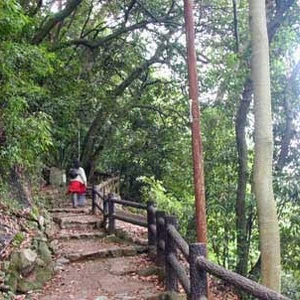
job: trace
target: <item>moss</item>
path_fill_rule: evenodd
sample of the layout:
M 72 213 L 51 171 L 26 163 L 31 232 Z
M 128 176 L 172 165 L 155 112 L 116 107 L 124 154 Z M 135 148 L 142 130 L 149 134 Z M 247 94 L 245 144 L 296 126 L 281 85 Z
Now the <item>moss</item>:
M 38 266 L 36 267 L 32 275 L 28 278 L 24 278 L 19 280 L 17 286 L 17 291 L 24 293 L 25 293 L 31 290 L 42 289 L 45 282 L 49 281 L 53 275 L 54 271 L 52 264 L 48 264 L 50 265 Z
M 12 244 L 16 247 L 19 247 L 24 240 L 25 240 L 25 236 L 23 232 L 18 232 L 14 237 L 13 242 L 12 240 Z
M 19 278 L 19 273 L 16 271 L 10 271 L 12 272 L 8 273 L 5 279 L 5 284 L 11 288 L 9 289 L 13 292 L 16 292 L 18 280 Z
M 38 253 L 42 260 L 46 262 L 50 262 L 52 261 L 52 257 L 51 252 L 49 249 L 48 244 L 44 241 L 39 241 L 38 252 Z

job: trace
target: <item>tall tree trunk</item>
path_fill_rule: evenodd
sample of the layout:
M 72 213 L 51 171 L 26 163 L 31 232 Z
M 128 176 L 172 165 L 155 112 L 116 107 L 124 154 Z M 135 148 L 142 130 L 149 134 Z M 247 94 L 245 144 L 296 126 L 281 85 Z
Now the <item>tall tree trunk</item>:
M 271 104 L 269 57 L 269 49 L 266 19 L 265 1 L 257 0 L 249 0 L 250 10 L 250 26 L 252 45 L 252 76 L 254 92 L 254 108 L 255 126 L 254 130 L 255 148 L 254 175 L 254 188 L 258 209 L 258 213 L 260 240 L 260 245 L 262 268 L 262 278 L 263 284 L 270 288 L 279 292 L 280 290 L 280 273 L 281 269 L 280 262 L 280 243 L 279 230 L 276 207 L 274 199 L 272 181 L 273 140 L 272 129 Z
M 238 157 L 238 167 L 239 177 L 237 190 L 236 209 L 237 252 L 237 256 L 238 256 L 236 269 L 239 274 L 245 275 L 248 263 L 248 253 L 250 240 L 246 238 L 249 234 L 246 224 L 246 217 L 247 213 L 246 206 L 246 190 L 248 173 L 248 155 L 246 137 L 246 127 L 247 123 L 246 120 L 252 96 L 252 85 L 249 77 L 245 81 L 242 96 L 235 123 L 236 125 L 236 137 Z M 270 14 L 274 16 L 267 25 L 268 29 L 269 44 L 272 42 L 273 38 L 283 22 L 287 18 L 290 7 L 294 4 L 295 0 L 289 0 L 284 3 L 280 2 L 276 2 L 276 13 Z M 284 135 L 286 137 L 286 131 Z
M 252 96 L 252 81 L 248 78 L 243 91 L 240 107 L 239 107 L 236 118 L 236 138 L 238 157 L 238 185 L 236 203 L 236 218 L 237 240 L 237 263 L 236 272 L 246 277 L 247 271 L 249 248 L 249 243 L 247 239 L 247 231 L 246 208 L 246 188 L 248 180 L 249 175 L 248 168 L 248 151 L 246 139 L 246 129 L 247 117 Z

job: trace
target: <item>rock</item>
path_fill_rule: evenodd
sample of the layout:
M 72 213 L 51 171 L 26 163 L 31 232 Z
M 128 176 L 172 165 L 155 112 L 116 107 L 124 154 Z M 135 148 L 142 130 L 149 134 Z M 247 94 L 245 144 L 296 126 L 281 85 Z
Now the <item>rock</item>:
M 118 257 L 122 256 L 122 249 L 116 248 L 114 249 L 110 249 L 109 252 L 110 250 L 110 255 L 113 257 Z
M 55 234 L 56 231 L 55 230 L 53 226 L 46 226 L 46 228 L 44 232 L 47 237 L 52 238 Z
M 44 241 L 40 241 L 39 244 L 38 249 L 38 253 L 43 261 L 47 262 L 51 262 L 52 260 L 52 255 L 47 243 Z
M 44 227 L 45 223 L 45 220 L 43 216 L 39 216 L 38 221 L 38 222 L 40 226 L 40 227 Z
M 70 260 L 64 257 L 62 257 L 56 260 L 56 262 L 57 265 L 63 265 L 71 263 L 70 262 Z
M 50 170 L 50 184 L 55 186 L 57 187 L 65 185 L 65 170 L 61 170 L 57 168 L 53 167 L 51 167 Z
M 10 267 L 12 271 L 13 270 L 20 272 L 22 276 L 27 276 L 33 269 L 35 265 L 37 257 L 37 253 L 28 248 L 27 249 L 23 249 L 19 251 L 12 254 L 11 259 L 11 263 Z
M 45 266 L 46 263 L 41 259 L 38 257 L 36 261 L 36 264 L 39 266 Z
M 59 241 L 56 239 L 52 240 L 49 244 L 49 248 L 54 252 L 56 252 L 59 248 Z
M 126 249 L 122 249 L 122 254 L 125 256 L 133 256 L 137 254 L 137 252 L 135 248 L 124 248 Z
M 72 254 L 68 254 L 67 256 L 70 261 L 73 262 L 80 260 L 81 256 L 81 254 L 77 253 L 70 253 Z
M 65 270 L 65 267 L 63 266 L 57 265 L 55 266 L 54 267 L 54 273 L 56 274 L 60 272 L 61 271 Z

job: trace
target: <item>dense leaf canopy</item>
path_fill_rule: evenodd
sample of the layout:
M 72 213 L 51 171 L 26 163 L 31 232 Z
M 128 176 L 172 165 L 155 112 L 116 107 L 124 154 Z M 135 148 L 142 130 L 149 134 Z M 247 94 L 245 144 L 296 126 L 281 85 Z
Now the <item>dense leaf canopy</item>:
M 32 1 L 0 0 L 0 171 L 4 183 L 10 170 L 17 166 L 38 174 L 43 166 L 67 168 L 75 157 L 79 156 L 91 179 L 96 170 L 106 172 L 118 172 L 122 180 L 122 192 L 125 197 L 140 200 L 152 197 L 181 219 L 183 232 L 193 241 L 194 237 L 193 193 L 191 143 L 183 10 L 183 3 L 170 0 L 155 0 L 93 1 L 79 0 L 57 1 Z M 205 172 L 210 255 L 221 264 L 234 269 L 242 256 L 247 257 L 245 266 L 238 265 L 237 270 L 255 273 L 259 253 L 256 208 L 252 193 L 253 141 L 253 124 L 252 91 L 249 68 L 251 50 L 249 40 L 248 1 L 239 1 L 234 22 L 234 11 L 231 1 L 195 1 L 195 20 L 202 130 L 205 158 Z M 297 181 L 300 161 L 298 147 L 300 129 L 298 125 L 299 113 L 299 2 L 292 0 L 279 1 L 267 1 L 268 32 L 270 47 L 272 96 L 274 131 L 274 184 L 281 222 L 283 245 L 283 266 L 285 274 L 299 281 L 299 251 L 290 245 L 297 244 L 298 213 L 300 204 Z M 240 251 L 249 248 L 249 257 Z

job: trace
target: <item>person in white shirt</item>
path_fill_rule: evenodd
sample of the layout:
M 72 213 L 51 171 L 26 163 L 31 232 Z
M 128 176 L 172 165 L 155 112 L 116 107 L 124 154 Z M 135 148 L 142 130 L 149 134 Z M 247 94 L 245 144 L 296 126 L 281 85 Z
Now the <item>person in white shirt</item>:
M 78 206 L 84 206 L 85 202 L 85 197 L 87 185 L 87 179 L 85 171 L 80 165 L 80 161 L 76 159 L 74 162 L 73 166 L 74 167 L 69 170 L 69 177 L 70 177 L 68 189 L 68 193 L 72 193 L 72 203 L 74 208 Z

